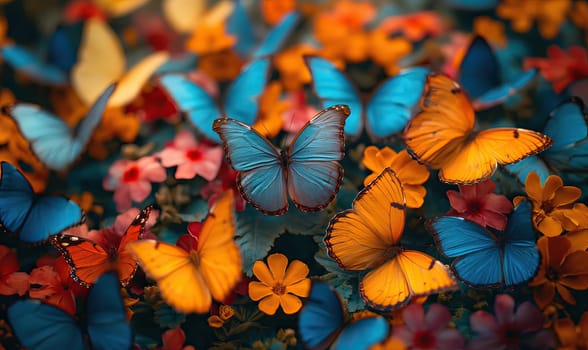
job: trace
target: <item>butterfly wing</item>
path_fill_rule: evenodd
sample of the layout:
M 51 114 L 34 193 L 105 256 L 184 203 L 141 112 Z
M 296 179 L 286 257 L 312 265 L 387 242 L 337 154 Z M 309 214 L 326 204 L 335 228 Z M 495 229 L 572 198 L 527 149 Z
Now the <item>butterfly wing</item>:
M 115 85 L 110 85 L 101 94 L 86 116 L 79 124 L 75 132 L 60 118 L 46 111 L 35 105 L 27 104 L 17 104 L 9 108 L 11 116 L 15 121 L 24 137 L 29 141 L 36 156 L 48 167 L 54 170 L 64 170 L 77 159 L 89 140 L 94 130 L 100 121 L 108 100 L 115 89 Z
M 251 21 L 247 12 L 247 9 L 241 1 L 233 2 L 234 7 L 232 12 L 226 21 L 226 29 L 227 33 L 237 38 L 234 48 L 240 56 L 245 58 L 250 56 L 251 52 L 255 45 L 256 41 L 254 30 L 254 26 Z M 253 57 L 256 58 L 262 57 L 261 55 Z
M 387 338 L 389 332 L 390 326 L 387 320 L 382 317 L 368 317 L 356 321 L 345 327 L 331 348 L 335 350 L 368 350 L 374 345 L 383 341 Z
M 498 0 L 443 0 L 443 2 L 449 6 L 460 9 L 472 11 L 478 11 L 490 9 L 494 8 L 498 4 Z
M 427 75 L 430 71 L 426 68 L 418 67 L 404 70 L 395 76 L 387 80 L 375 91 L 366 107 L 366 129 L 372 140 L 380 140 L 385 139 L 398 132 L 403 130 L 406 124 L 411 117 L 413 108 L 419 101 L 424 90 Z
M 460 64 L 459 71 L 459 76 L 458 80 L 471 99 L 475 100 L 487 92 L 497 87 L 500 83 L 500 79 L 501 75 L 499 62 L 488 42 L 481 36 L 475 36 L 472 40 Z
M 10 163 L 3 161 L 1 162 L 0 187 L 0 228 L 5 232 L 18 232 L 23 225 L 32 206 L 35 198 L 35 195 L 31 186 L 24 176 Z
M 224 112 L 226 116 L 232 117 L 248 125 L 253 125 L 257 117 L 259 109 L 259 103 L 258 98 L 264 90 L 268 79 L 270 60 L 269 58 L 261 58 L 252 61 L 246 66 L 228 88 L 224 102 Z
M 140 240 L 145 230 L 145 225 L 148 219 L 152 209 L 152 207 L 148 206 L 140 212 L 129 226 L 123 235 L 117 251 L 117 260 L 116 262 L 119 279 L 123 287 L 127 285 L 133 277 L 137 268 L 137 262 L 131 252 L 126 249 L 127 245 L 132 242 Z
M 154 240 L 146 239 L 129 243 L 127 247 L 137 259 L 139 264 L 150 278 L 156 281 L 163 299 L 171 306 L 179 312 L 186 313 L 203 313 L 208 312 L 212 301 L 210 292 L 202 276 L 193 263 L 189 253 L 177 246 Z
M 500 285 L 503 280 L 501 250 L 496 240 L 483 227 L 459 217 L 445 216 L 431 220 L 427 223 L 427 227 L 434 237 L 438 248 L 443 255 L 452 258 L 457 258 L 453 263 L 453 268 L 458 278 L 468 284 L 476 286 L 493 286 Z
M 527 177 L 529 173 L 534 172 L 538 174 L 542 184 L 546 182 L 547 177 L 552 174 L 551 173 L 547 165 L 540 157 L 535 155 L 527 157 L 518 162 L 506 165 L 505 168 L 507 172 L 516 175 L 517 179 L 521 184 L 525 184 Z
M 164 17 L 174 30 L 179 33 L 184 33 L 188 34 L 195 30 L 199 20 L 204 16 L 207 6 L 207 2 L 203 0 L 164 0 L 162 3 L 162 9 Z
M 531 219 L 532 218 L 531 205 L 528 201 L 522 201 L 514 210 L 509 218 L 507 226 L 504 232 L 506 243 L 504 248 L 503 259 L 504 281 L 507 286 L 515 285 L 527 281 L 533 277 L 536 273 L 540 263 L 540 255 L 536 245 L 536 236 Z
M 215 120 L 213 128 L 221 137 L 228 161 L 235 170 L 239 172 L 237 180 L 241 195 L 255 208 L 268 215 L 282 215 L 288 208 L 287 190 L 285 176 L 281 161 L 281 157 L 274 146 L 249 126 L 233 119 L 223 118 Z
M 68 81 L 66 73 L 56 66 L 42 62 L 40 58 L 33 53 L 23 47 L 13 44 L 0 47 L 0 54 L 4 60 L 16 70 L 23 73 L 40 83 L 44 84 L 61 86 L 62 85 L 66 85 Z
M 58 308 L 50 305 L 44 304 L 37 300 L 19 300 L 7 308 L 7 316 L 16 336 L 22 345 L 27 348 L 33 350 L 51 350 L 60 349 L 83 350 L 85 349 L 83 337 L 82 333 L 77 323 L 69 314 Z
M 317 95 L 321 99 L 323 109 L 331 106 L 343 104 L 348 106 L 350 111 L 350 115 L 347 119 L 345 125 L 345 134 L 353 139 L 358 138 L 362 132 L 363 122 L 363 105 L 359 93 L 349 79 L 330 62 L 323 58 L 311 56 L 304 58 L 312 76 L 313 85 Z
M 115 273 L 108 273 L 99 277 L 91 289 L 88 295 L 86 312 L 87 318 L 87 328 L 92 348 L 97 350 L 120 349 L 131 349 L 133 342 L 133 338 L 130 324 L 126 321 L 126 312 L 122 297 L 120 293 L 119 280 Z
M 80 237 L 61 233 L 51 237 L 51 242 L 63 256 L 71 269 L 70 275 L 79 284 L 86 287 L 90 287 L 99 277 L 113 268 L 113 264 L 107 251 L 100 245 L 87 239 Z
M 338 191 L 343 175 L 343 167 L 337 162 L 344 157 L 345 146 L 344 139 L 344 130 L 345 120 L 350 114 L 348 107 L 343 105 L 331 107 L 320 112 L 307 123 L 292 142 L 288 154 L 289 159 L 288 166 L 288 193 L 298 208 L 305 211 L 317 211 L 321 210 L 332 201 Z
M 298 322 L 298 330 L 304 346 L 307 349 L 320 350 L 328 348 L 338 334 L 343 324 L 344 316 L 342 303 L 334 289 L 326 283 L 315 279 L 312 284 L 308 297 L 305 301 L 304 306 L 299 313 Z
M 226 299 L 241 277 L 242 271 L 242 262 L 239 248 L 233 238 L 235 231 L 235 225 L 233 212 L 234 204 L 233 192 L 227 190 L 215 204 L 209 215 L 205 220 L 199 236 L 198 247 L 198 251 L 200 258 L 200 271 L 214 299 L 221 302 Z
M 487 109 L 503 102 L 509 97 L 513 95 L 530 83 L 537 74 L 538 70 L 536 69 L 532 69 L 523 73 L 512 81 L 498 86 L 484 93 L 476 98 L 473 102 L 474 110 L 480 110 Z
M 300 14 L 296 12 L 290 12 L 284 16 L 280 22 L 269 32 L 254 53 L 252 58 L 260 58 L 275 54 L 281 49 L 296 27 L 300 19 Z

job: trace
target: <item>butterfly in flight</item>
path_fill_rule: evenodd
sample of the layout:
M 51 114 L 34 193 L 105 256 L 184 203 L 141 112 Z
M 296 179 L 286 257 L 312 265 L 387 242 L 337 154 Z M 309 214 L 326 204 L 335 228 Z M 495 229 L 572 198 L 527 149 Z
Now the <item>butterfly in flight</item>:
M 470 101 L 459 84 L 444 75 L 432 74 L 427 79 L 427 85 L 421 105 L 422 111 L 410 120 L 402 134 L 409 153 L 421 163 L 433 169 L 439 169 L 439 179 L 445 183 L 467 184 L 476 183 L 491 176 L 499 164 L 504 165 L 517 162 L 527 157 L 541 152 L 551 146 L 552 142 L 551 138 L 538 132 L 519 128 L 495 128 L 475 132 L 475 113 Z
M 460 217 L 450 216 L 439 217 L 427 222 L 426 228 L 433 234 L 439 250 L 442 254 L 450 258 L 456 258 L 452 264 L 452 268 L 458 278 L 469 285 L 477 287 L 493 287 L 511 286 L 525 282 L 532 278 L 537 271 L 540 261 L 540 255 L 536 245 L 536 236 L 531 219 L 531 205 L 527 200 L 519 203 L 509 218 L 507 226 L 503 232 L 489 230 L 475 223 Z
M 100 276 L 111 269 L 117 271 L 122 286 L 126 286 L 133 277 L 138 265 L 132 254 L 127 250 L 127 246 L 132 242 L 139 240 L 142 236 L 152 208 L 148 206 L 138 214 L 122 236 L 108 228 L 102 231 L 102 242 L 98 243 L 82 237 L 63 233 L 51 237 L 51 242 L 64 257 L 71 269 L 71 277 L 81 285 L 88 287 Z
M 223 301 L 229 294 L 241 278 L 242 270 L 241 254 L 238 246 L 233 239 L 235 228 L 233 209 L 234 201 L 232 191 L 226 191 L 214 205 L 204 222 L 198 237 L 191 237 L 193 244 L 188 247 L 182 247 L 154 240 L 140 240 L 129 244 L 128 249 L 137 259 L 139 264 L 145 272 L 147 276 L 156 281 L 162 296 L 166 303 L 178 311 L 184 313 L 205 313 L 209 311 L 213 298 L 218 301 Z
M 115 273 L 108 273 L 101 276 L 90 290 L 85 305 L 85 312 L 82 316 L 83 322 L 80 322 L 64 311 L 54 306 L 43 303 L 38 300 L 20 300 L 9 306 L 7 310 L 7 316 L 14 333 L 23 346 L 32 350 L 53 350 L 58 349 L 81 350 L 89 348 L 97 350 L 118 349 L 131 349 L 133 342 L 133 336 L 131 327 L 126 319 L 125 307 L 120 292 L 118 280 Z
M 282 215 L 288 210 L 288 194 L 298 208 L 304 211 L 316 212 L 324 209 L 334 198 L 342 182 L 343 169 L 339 162 L 344 156 L 345 147 L 343 130 L 346 119 L 350 112 L 346 105 L 337 105 L 321 111 L 310 120 L 299 132 L 290 144 L 289 149 L 280 151 L 265 138 L 249 126 L 231 118 L 223 118 L 215 120 L 213 127 L 223 141 L 227 160 L 238 173 L 237 183 L 242 196 L 254 207 L 266 215 Z
M 44 242 L 49 236 L 57 234 L 70 227 L 80 224 L 85 219 L 82 209 L 75 203 L 62 196 L 36 195 L 30 184 L 21 172 L 10 163 L 2 161 L 0 165 L 1 170 L 0 179 L 0 230 L 4 232 L 18 233 L 21 240 L 30 243 Z
M 59 171 L 67 169 L 80 155 L 89 141 L 93 132 L 101 120 L 108 101 L 115 89 L 115 83 L 106 88 L 95 102 L 84 119 L 73 129 L 60 118 L 48 112 L 33 104 L 21 103 L 6 107 L 7 113 L 16 123 L 21 133 L 29 142 L 34 153 L 41 162 L 51 169 Z
M 311 56 L 305 58 L 306 64 L 311 72 L 314 88 L 324 108 L 340 104 L 348 105 L 350 109 L 350 115 L 346 122 L 345 129 L 345 134 L 352 139 L 357 139 L 361 134 L 364 124 L 368 134 L 373 141 L 379 141 L 387 139 L 394 134 L 402 131 L 407 122 L 412 115 L 414 109 L 421 97 L 429 69 L 421 67 L 407 69 L 386 80 L 374 91 L 369 100 L 364 106 L 360 93 L 347 76 L 333 64 L 324 58 Z
M 359 193 L 352 204 L 352 208 L 339 213 L 331 219 L 324 239 L 330 255 L 342 269 L 359 271 L 370 270 L 362 279 L 359 286 L 361 295 L 370 307 L 384 311 L 389 311 L 407 304 L 414 298 L 455 289 L 457 284 L 447 267 L 432 257 L 420 251 L 405 249 L 400 243 L 405 223 L 405 197 L 400 181 L 390 168 L 386 168 L 382 173 Z
M 388 335 L 390 327 L 388 322 L 382 317 L 368 317 L 346 324 L 345 310 L 339 296 L 333 288 L 325 282 L 316 279 L 312 284 L 310 292 L 298 316 L 298 330 L 305 348 L 314 349 L 366 349 L 384 340 Z

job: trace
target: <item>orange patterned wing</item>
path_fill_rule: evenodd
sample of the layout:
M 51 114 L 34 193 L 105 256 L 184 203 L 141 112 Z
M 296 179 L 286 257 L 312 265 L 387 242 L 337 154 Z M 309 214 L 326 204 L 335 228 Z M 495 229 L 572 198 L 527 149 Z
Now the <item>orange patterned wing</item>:
M 240 280 L 242 273 L 242 263 L 240 250 L 233 238 L 235 233 L 235 224 L 233 212 L 234 204 L 233 191 L 226 191 L 215 204 L 204 223 L 199 237 L 198 248 L 198 252 L 200 259 L 200 271 L 214 299 L 220 301 L 225 299 Z
M 134 257 L 126 248 L 129 243 L 141 239 L 145 229 L 145 225 L 148 219 L 152 209 L 152 207 L 148 206 L 139 213 L 127 229 L 122 237 L 118 248 L 116 264 L 122 286 L 126 286 L 134 276 L 138 265 L 136 260 Z
M 113 269 L 110 258 L 108 254 L 103 247 L 98 244 L 84 238 L 76 236 L 63 234 L 51 236 L 51 242 L 64 257 L 71 269 L 71 277 L 78 283 L 86 287 L 90 287 L 96 279 L 106 272 Z
M 329 255 L 344 269 L 351 270 L 363 270 L 379 266 L 386 260 L 390 249 L 399 242 L 404 228 L 405 214 L 405 197 L 399 180 L 393 171 L 387 168 L 379 176 L 359 193 L 353 202 L 352 209 L 341 212 L 331 219 L 324 241 L 327 246 Z
M 371 307 L 384 311 L 389 311 L 405 305 L 415 298 L 456 289 L 458 285 L 447 267 L 427 254 L 418 251 L 406 250 L 400 252 L 389 261 L 366 275 L 360 283 L 360 290 L 362 297 Z

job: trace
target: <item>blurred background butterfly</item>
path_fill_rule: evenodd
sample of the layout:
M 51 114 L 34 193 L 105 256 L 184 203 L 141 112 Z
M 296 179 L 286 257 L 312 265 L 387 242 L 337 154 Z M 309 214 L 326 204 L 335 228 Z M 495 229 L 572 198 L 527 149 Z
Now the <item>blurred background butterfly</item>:
M 350 112 L 346 105 L 337 105 L 324 110 L 315 115 L 299 132 L 290 144 L 287 150 L 280 151 L 264 137 L 249 126 L 236 120 L 227 118 L 217 119 L 212 128 L 221 136 L 228 162 L 238 173 L 237 183 L 242 196 L 254 207 L 266 215 L 282 215 L 288 210 L 288 194 L 298 209 L 311 212 L 323 210 L 334 198 L 342 182 L 343 169 L 339 162 L 344 156 L 345 147 L 343 127 Z
M 460 85 L 444 75 L 432 74 L 427 77 L 427 85 L 421 105 L 422 111 L 410 120 L 403 133 L 403 138 L 410 154 L 420 162 L 433 169 L 439 169 L 439 179 L 444 182 L 461 184 L 476 183 L 491 176 L 499 164 L 511 164 L 547 149 L 552 143 L 551 138 L 538 132 L 519 128 L 496 128 L 479 131 L 474 130 L 476 121 L 473 106 Z
M 182 247 L 151 239 L 135 241 L 128 246 L 129 251 L 137 258 L 138 262 L 149 278 L 156 281 L 162 296 L 165 302 L 181 313 L 205 313 L 209 311 L 213 298 L 218 301 L 223 301 L 229 294 L 241 278 L 242 265 L 241 256 L 238 245 L 234 241 L 235 226 L 233 210 L 234 202 L 232 191 L 226 191 L 211 209 L 210 213 L 204 221 L 198 237 L 190 236 L 188 240 L 190 243 Z
M 80 207 L 75 203 L 62 196 L 36 195 L 29 183 L 22 173 L 11 164 L 4 161 L 0 163 L 1 168 L 0 181 L 0 229 L 6 233 L 17 233 L 22 241 L 33 243 L 45 241 L 49 236 L 57 234 L 68 228 L 79 224 L 85 219 Z
M 67 169 L 80 155 L 89 141 L 95 129 L 101 121 L 106 106 L 116 87 L 115 83 L 111 84 L 101 93 L 83 120 L 73 129 L 62 119 L 36 105 L 20 103 L 7 107 L 7 113 L 13 118 L 22 134 L 30 143 L 32 150 L 42 163 L 51 169 L 61 171 Z
M 64 311 L 54 306 L 43 303 L 37 300 L 20 300 L 9 306 L 7 312 L 8 320 L 16 336 L 23 346 L 31 350 L 44 350 L 67 349 L 75 350 L 92 349 L 130 349 L 133 343 L 133 337 L 131 328 L 126 319 L 125 309 L 119 287 L 118 279 L 114 273 L 108 273 L 101 276 L 90 290 L 85 305 L 85 313 L 80 315 L 81 321 L 75 319 Z
M 475 110 L 479 110 L 486 109 L 501 103 L 509 97 L 513 95 L 530 83 L 537 73 L 537 69 L 531 69 L 523 73 L 511 81 L 503 83 L 501 78 L 502 74 L 499 61 L 489 43 L 481 36 L 475 36 L 468 47 L 459 67 L 459 75 L 458 80 L 462 87 L 467 93 Z
M 406 249 L 400 245 L 405 223 L 405 197 L 400 181 L 391 169 L 387 168 L 374 180 L 360 192 L 352 203 L 352 208 L 339 213 L 331 219 L 324 240 L 327 246 L 329 255 L 345 270 L 370 270 L 362 279 L 360 283 L 361 297 L 373 308 L 383 311 L 389 311 L 407 304 L 417 297 L 434 294 L 444 291 L 455 289 L 457 285 L 447 267 L 432 257 L 420 251 Z
M 396 75 L 382 82 L 371 96 L 369 101 L 365 103 L 357 89 L 346 75 L 337 68 L 334 64 L 323 58 L 311 56 L 304 59 L 311 73 L 314 89 L 324 108 L 340 104 L 347 104 L 350 109 L 350 114 L 345 126 L 345 134 L 352 139 L 357 139 L 361 134 L 364 126 L 372 141 L 381 141 L 401 131 L 412 115 L 413 109 L 421 97 L 425 84 L 426 77 L 429 71 L 427 68 L 419 67 L 402 70 Z
M 196 127 L 199 132 L 209 139 L 218 143 L 222 142 L 218 135 L 214 132 L 212 126 L 215 119 L 222 115 L 233 116 L 248 125 L 252 125 L 257 118 L 259 107 L 258 98 L 264 90 L 268 78 L 270 62 L 268 58 L 254 60 L 249 63 L 233 81 L 225 93 L 222 111 L 218 108 L 214 97 L 202 87 L 184 75 L 176 74 L 167 74 L 161 77 L 159 81 L 181 111 L 187 114 L 188 120 Z
M 0 56 L 14 69 L 30 78 L 36 82 L 42 84 L 56 86 L 65 86 L 68 82 L 68 77 L 65 71 L 59 67 L 43 60 L 39 54 L 17 44 L 8 44 L 0 47 Z
M 540 256 L 536 246 L 536 236 L 531 219 L 531 205 L 527 200 L 518 204 L 508 220 L 507 226 L 503 232 L 489 230 L 475 223 L 460 217 L 446 216 L 435 218 L 427 223 L 428 230 L 434 235 L 439 251 L 445 256 L 455 259 L 452 264 L 452 268 L 458 278 L 469 285 L 477 287 L 494 287 L 511 286 L 525 282 L 534 276 L 539 266 Z
M 314 280 L 308 297 L 298 316 L 298 329 L 304 347 L 308 349 L 367 349 L 387 338 L 390 326 L 382 316 L 364 318 L 348 323 L 346 313 L 340 298 L 334 289 L 324 281 Z
M 95 242 L 87 238 L 68 234 L 67 232 L 51 237 L 51 242 L 63 256 L 71 269 L 71 277 L 80 284 L 87 287 L 94 283 L 97 278 L 106 272 L 112 270 L 117 271 L 121 286 L 126 286 L 132 279 L 137 268 L 137 262 L 127 248 L 130 243 L 141 239 L 145 229 L 145 225 L 152 209 L 149 205 L 138 214 L 122 236 L 108 230 L 102 230 L 101 242 Z

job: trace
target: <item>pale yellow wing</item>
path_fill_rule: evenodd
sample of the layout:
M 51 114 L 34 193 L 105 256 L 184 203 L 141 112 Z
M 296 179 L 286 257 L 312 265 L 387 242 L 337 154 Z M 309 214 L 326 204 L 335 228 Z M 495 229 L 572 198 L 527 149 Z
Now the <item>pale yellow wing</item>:
M 207 5 L 207 0 L 163 0 L 162 7 L 164 17 L 172 27 L 176 31 L 180 33 L 190 33 L 195 29 L 199 21 L 203 16 L 206 11 Z
M 128 14 L 146 3 L 150 0 L 94 0 L 94 2 L 108 13 L 111 17 L 115 17 L 122 16 Z

